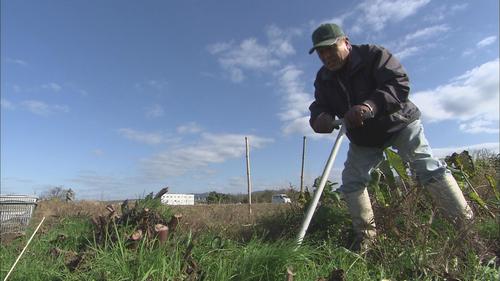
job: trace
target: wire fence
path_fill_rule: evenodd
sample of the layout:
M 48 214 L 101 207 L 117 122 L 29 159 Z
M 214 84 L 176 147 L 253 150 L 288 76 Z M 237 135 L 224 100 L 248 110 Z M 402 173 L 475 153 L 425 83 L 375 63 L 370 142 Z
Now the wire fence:
M 26 230 L 35 208 L 36 207 L 38 198 L 33 196 L 19 195 L 0 195 L 0 233 L 13 233 L 22 232 Z

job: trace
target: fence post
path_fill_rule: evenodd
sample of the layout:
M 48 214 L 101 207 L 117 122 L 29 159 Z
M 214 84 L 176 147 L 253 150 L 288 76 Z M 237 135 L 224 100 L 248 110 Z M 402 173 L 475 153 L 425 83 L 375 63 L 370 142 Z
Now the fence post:
M 304 184 L 303 186 L 304 180 L 304 168 L 305 156 L 306 140 L 306 136 L 303 136 L 303 143 L 302 160 L 301 174 L 300 187 L 300 191 L 302 195 L 304 192 Z
M 246 151 L 246 164 L 247 180 L 248 198 L 249 213 L 250 215 L 252 214 L 251 203 L 251 197 L 252 189 L 250 175 L 250 169 L 249 150 L 249 142 L 247 137 L 245 137 Z

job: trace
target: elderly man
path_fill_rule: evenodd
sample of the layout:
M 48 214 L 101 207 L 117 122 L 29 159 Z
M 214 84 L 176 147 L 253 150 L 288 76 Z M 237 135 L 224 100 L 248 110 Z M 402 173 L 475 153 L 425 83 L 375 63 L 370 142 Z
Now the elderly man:
M 370 178 L 369 172 L 383 159 L 383 150 L 388 147 L 396 148 L 400 156 L 412 166 L 421 184 L 425 186 L 438 206 L 451 221 L 458 224 L 472 218 L 473 214 L 455 180 L 444 163 L 435 158 L 424 135 L 423 127 L 419 119 L 420 111 L 408 98 L 410 90 L 408 77 L 405 70 L 397 59 L 387 50 L 382 47 L 373 45 L 352 45 L 338 24 L 321 24 L 312 34 L 313 46 L 308 53 L 316 51 L 323 65 L 318 72 L 314 83 L 315 89 L 315 99 L 310 106 L 310 125 L 316 133 L 331 133 L 334 129 L 332 122 L 335 117 L 342 118 L 347 129 L 346 134 L 350 141 L 349 149 L 342 176 L 342 184 L 338 191 L 343 192 L 352 219 L 353 229 L 357 236 L 352 247 L 358 250 L 376 236 L 374 217 L 369 196 L 365 188 Z

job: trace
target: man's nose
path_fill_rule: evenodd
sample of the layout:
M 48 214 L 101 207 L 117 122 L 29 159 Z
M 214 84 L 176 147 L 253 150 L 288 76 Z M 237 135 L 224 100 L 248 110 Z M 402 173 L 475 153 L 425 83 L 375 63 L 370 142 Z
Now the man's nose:
M 331 52 L 324 51 L 320 53 L 320 55 L 321 57 L 326 59 L 327 58 L 331 57 Z

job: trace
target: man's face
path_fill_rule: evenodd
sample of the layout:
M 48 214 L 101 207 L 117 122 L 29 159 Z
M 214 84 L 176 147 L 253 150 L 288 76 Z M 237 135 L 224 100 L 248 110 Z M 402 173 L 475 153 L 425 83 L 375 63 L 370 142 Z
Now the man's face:
M 335 71 L 340 69 L 346 64 L 349 53 L 348 40 L 349 39 L 345 38 L 340 39 L 334 44 L 330 46 L 320 47 L 316 49 L 316 51 L 320 59 L 328 70 Z

